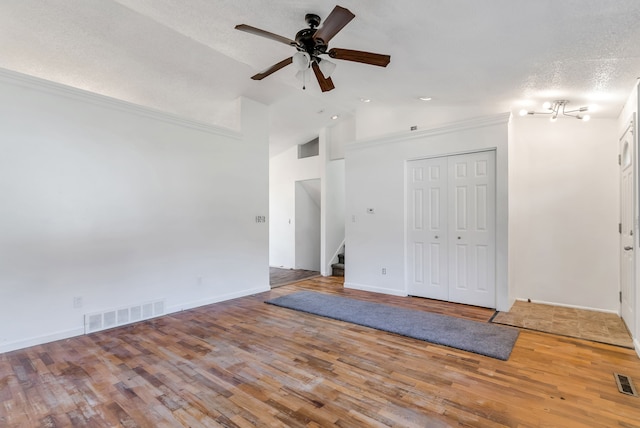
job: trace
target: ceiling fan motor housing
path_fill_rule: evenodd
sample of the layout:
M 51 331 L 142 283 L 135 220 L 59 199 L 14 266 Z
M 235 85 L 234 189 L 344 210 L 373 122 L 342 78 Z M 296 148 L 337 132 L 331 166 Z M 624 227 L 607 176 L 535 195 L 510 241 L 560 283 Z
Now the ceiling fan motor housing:
M 318 39 L 314 39 L 313 36 L 316 32 L 317 29 L 309 28 L 301 30 L 296 34 L 295 39 L 297 45 L 296 47 L 298 51 L 305 52 L 309 54 L 311 58 L 315 58 L 319 55 L 326 53 L 327 46 L 322 40 Z

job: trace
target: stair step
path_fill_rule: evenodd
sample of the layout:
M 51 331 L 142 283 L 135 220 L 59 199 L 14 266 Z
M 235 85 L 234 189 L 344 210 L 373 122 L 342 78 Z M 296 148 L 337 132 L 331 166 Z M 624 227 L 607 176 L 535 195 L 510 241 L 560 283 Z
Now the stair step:
M 344 263 L 334 263 L 336 264 L 332 264 L 332 275 L 335 276 L 339 276 L 344 277 L 344 271 L 345 267 Z
M 333 264 L 331 265 L 332 269 L 332 275 L 335 276 L 340 276 L 344 277 L 345 261 L 345 254 L 344 249 L 343 247 L 343 252 L 337 255 L 338 259 L 338 263 Z

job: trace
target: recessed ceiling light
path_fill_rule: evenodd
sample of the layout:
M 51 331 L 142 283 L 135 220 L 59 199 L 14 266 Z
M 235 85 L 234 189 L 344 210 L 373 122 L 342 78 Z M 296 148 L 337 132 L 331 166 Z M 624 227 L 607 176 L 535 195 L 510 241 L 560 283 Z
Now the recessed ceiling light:
M 368 103 L 371 102 L 371 99 L 367 98 L 360 98 L 360 101 L 364 103 Z
M 340 117 L 338 115 L 334 115 L 332 116 L 331 117 L 332 120 L 336 120 Z
M 424 96 L 418 98 L 423 101 L 428 101 L 432 100 L 432 97 Z

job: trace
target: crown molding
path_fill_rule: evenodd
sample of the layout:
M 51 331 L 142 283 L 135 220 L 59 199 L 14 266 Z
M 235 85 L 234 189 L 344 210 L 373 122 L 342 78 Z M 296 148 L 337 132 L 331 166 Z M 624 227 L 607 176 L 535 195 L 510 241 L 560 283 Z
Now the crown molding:
M 482 128 L 491 126 L 507 124 L 511 117 L 511 112 L 476 117 L 448 123 L 427 129 L 390 134 L 380 137 L 356 141 L 347 145 L 345 151 L 353 151 L 389 144 L 427 138 L 452 133 Z
M 238 140 L 242 140 L 242 133 L 237 131 L 190 119 L 162 111 L 77 88 L 6 69 L 0 68 L 0 82 L 19 86 L 78 101 L 92 104 L 101 107 L 132 114 L 205 132 Z

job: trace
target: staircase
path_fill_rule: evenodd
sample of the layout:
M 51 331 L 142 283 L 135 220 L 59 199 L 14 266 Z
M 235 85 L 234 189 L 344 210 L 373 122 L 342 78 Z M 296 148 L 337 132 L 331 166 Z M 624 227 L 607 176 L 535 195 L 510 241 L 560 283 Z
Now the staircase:
M 335 263 L 331 265 L 332 269 L 332 274 L 333 276 L 337 276 L 344 277 L 345 263 L 344 265 L 345 260 L 345 256 L 344 252 L 340 254 L 338 254 L 338 263 Z

